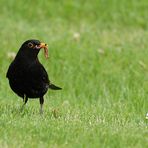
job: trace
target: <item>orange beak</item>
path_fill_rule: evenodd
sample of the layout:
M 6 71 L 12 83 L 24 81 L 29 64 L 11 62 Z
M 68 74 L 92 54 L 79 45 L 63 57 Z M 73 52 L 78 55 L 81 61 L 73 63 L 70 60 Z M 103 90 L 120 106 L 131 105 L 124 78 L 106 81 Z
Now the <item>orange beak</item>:
M 48 57 L 48 45 L 44 43 L 40 43 L 39 47 L 40 45 L 40 48 L 44 48 L 44 54 L 47 59 Z

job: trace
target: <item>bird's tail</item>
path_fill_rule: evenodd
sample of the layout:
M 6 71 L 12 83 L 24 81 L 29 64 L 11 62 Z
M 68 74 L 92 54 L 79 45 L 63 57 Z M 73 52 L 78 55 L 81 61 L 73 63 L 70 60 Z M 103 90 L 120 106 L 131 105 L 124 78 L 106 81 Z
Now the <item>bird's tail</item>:
M 63 89 L 57 86 L 55 86 L 55 85 L 50 83 L 49 86 L 50 89 L 56 90 L 60 90 Z

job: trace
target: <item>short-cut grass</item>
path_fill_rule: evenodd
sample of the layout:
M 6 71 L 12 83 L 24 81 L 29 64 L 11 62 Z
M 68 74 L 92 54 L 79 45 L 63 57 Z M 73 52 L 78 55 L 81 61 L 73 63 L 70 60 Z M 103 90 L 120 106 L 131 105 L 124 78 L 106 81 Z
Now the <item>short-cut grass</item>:
M 113 0 L 65 0 L 59 1 L 52 0 L 48 1 L 44 0 L 28 1 L 30 0 L 22 1 L 10 0 L 8 1 L 0 0 L 1 5 L 0 22 L 0 28 L 1 32 L 0 39 L 1 43 L 0 66 L 0 147 L 9 147 L 13 148 L 20 147 L 74 147 L 107 148 L 111 147 L 124 148 L 144 148 L 148 147 L 148 120 L 144 117 L 148 111 L 148 60 L 147 56 L 148 52 L 148 4 L 147 0 L 119 0 L 121 1 Z M 49 60 L 45 59 L 42 50 L 38 57 L 47 70 L 51 81 L 64 89 L 60 91 L 55 91 L 49 90 L 45 97 L 44 114 L 40 117 L 39 110 L 39 100 L 29 100 L 24 111 L 20 113 L 20 108 L 23 100 L 13 93 L 6 78 L 6 74 L 8 67 L 12 60 L 11 54 L 16 53 L 22 43 L 26 40 L 32 38 L 38 39 L 49 44 Z

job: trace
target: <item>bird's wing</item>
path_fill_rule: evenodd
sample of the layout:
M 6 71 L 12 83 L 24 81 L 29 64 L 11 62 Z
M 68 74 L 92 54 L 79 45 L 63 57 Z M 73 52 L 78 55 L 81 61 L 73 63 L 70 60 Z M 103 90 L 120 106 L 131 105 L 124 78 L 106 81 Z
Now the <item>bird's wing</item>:
M 35 85 L 37 85 L 39 87 L 41 86 L 42 88 L 42 85 L 49 85 L 50 81 L 49 80 L 48 75 L 45 69 L 42 65 L 43 64 L 37 63 L 39 64 L 34 64 L 29 67 L 28 70 L 27 76 L 26 78 L 28 82 L 34 86 Z
M 6 77 L 9 78 L 12 76 L 10 75 L 14 75 L 15 68 L 14 63 L 13 61 L 10 65 L 6 74 Z

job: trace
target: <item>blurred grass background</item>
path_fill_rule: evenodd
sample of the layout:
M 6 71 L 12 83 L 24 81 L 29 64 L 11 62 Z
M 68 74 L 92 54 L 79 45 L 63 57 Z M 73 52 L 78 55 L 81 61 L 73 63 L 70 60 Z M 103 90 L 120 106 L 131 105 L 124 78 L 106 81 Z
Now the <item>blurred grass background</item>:
M 121 1 L 113 0 L 61 0 L 23 1 L 9 0 L 9 2 L 0 0 L 1 7 L 0 14 L 0 27 L 1 33 L 0 37 L 1 43 L 0 66 L 0 112 L 1 116 L 0 121 L 0 147 L 133 147 L 142 148 L 148 146 L 148 140 L 147 121 L 144 116 L 148 110 L 148 105 L 147 101 L 148 95 L 148 60 L 147 56 L 148 38 L 148 4 L 147 0 L 119 0 Z M 23 101 L 13 93 L 9 87 L 8 81 L 5 76 L 8 67 L 12 60 L 8 55 L 12 52 L 17 52 L 21 44 L 26 40 L 32 38 L 38 39 L 49 44 L 49 60 L 44 59 L 43 52 L 40 53 L 39 57 L 49 74 L 49 78 L 56 84 L 62 87 L 63 91 L 57 92 L 49 91 L 45 97 L 44 115 L 40 118 L 39 111 L 39 101 L 29 100 L 28 104 L 24 112 L 20 113 L 19 110 Z

